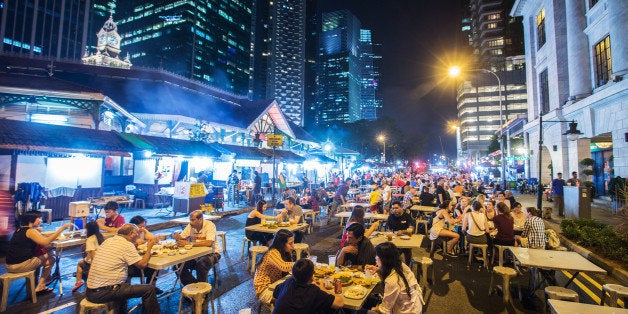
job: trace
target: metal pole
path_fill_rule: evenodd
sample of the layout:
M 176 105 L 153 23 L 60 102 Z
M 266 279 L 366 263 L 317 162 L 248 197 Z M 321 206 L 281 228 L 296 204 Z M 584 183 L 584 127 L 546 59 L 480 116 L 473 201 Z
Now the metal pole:
M 539 110 L 539 129 L 538 152 L 538 168 L 537 170 L 538 174 L 537 197 L 537 201 L 536 205 L 538 210 L 541 211 L 542 209 L 542 192 L 541 187 L 542 165 L 542 159 L 543 137 L 543 128 L 542 124 L 543 124 L 542 112 Z
M 384 146 L 383 153 L 383 163 L 386 164 L 386 139 L 384 139 L 383 142 L 383 148 Z

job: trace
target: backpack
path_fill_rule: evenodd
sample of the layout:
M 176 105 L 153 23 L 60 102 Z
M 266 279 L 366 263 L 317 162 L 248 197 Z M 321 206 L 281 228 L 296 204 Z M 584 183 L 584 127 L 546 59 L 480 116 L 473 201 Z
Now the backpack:
M 561 244 L 560 239 L 555 231 L 551 229 L 545 231 L 547 242 L 547 248 L 551 249 L 555 249 L 559 247 Z

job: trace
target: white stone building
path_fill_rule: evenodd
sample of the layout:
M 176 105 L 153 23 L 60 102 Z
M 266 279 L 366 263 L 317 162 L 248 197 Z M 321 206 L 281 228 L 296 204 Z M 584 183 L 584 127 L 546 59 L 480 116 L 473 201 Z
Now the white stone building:
M 595 175 L 584 179 L 594 181 L 598 194 L 603 193 L 604 183 L 612 173 L 624 177 L 628 176 L 628 76 L 628 0 L 517 0 L 509 15 L 523 17 L 524 29 L 528 102 L 528 123 L 524 126 L 525 142 L 530 152 L 530 160 L 526 170 L 529 177 L 538 177 L 539 135 L 539 112 L 542 112 L 543 143 L 541 151 L 542 157 L 542 183 L 550 180 L 550 171 L 548 167 L 551 161 L 554 173 L 563 172 L 566 178 L 571 171 L 581 171 L 580 161 L 585 158 L 593 158 L 597 164 L 593 167 Z M 557 120 L 575 121 L 583 133 L 578 140 L 571 142 L 563 134 L 569 129 L 569 124 Z

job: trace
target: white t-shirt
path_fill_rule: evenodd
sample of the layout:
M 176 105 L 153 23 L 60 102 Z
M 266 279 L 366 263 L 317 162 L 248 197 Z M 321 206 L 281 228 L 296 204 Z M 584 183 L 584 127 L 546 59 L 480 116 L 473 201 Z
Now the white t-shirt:
M 486 216 L 480 212 L 468 212 L 466 216 L 467 220 L 467 225 L 468 227 L 467 234 L 474 236 L 480 236 L 485 234 L 487 230 L 481 230 L 485 228 Z M 475 223 L 474 221 L 475 218 Z
M 92 289 L 124 283 L 128 274 L 128 266 L 139 262 L 142 258 L 138 253 L 135 245 L 119 235 L 116 235 L 104 241 L 98 249 L 92 262 L 87 282 L 87 287 Z
M 186 227 L 179 235 L 184 239 L 190 238 L 190 241 L 194 242 L 197 240 L 212 240 L 213 244 L 212 253 L 220 253 L 220 247 L 217 243 L 216 238 L 216 227 L 212 222 L 207 220 L 203 220 L 203 224 L 201 229 L 197 230 L 189 224 Z
M 84 259 L 87 263 L 91 264 L 92 260 L 91 255 L 89 252 L 97 250 L 99 246 L 98 241 L 96 235 L 92 235 L 86 239 L 85 250 L 86 253 L 88 253 Z

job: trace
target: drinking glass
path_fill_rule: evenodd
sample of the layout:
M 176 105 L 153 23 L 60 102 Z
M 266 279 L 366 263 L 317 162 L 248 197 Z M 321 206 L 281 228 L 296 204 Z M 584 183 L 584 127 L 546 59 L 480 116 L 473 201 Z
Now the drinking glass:
M 328 258 L 328 262 L 330 267 L 335 268 L 336 262 L 336 256 L 334 255 L 329 255 Z
M 311 255 L 310 258 L 310 259 L 315 265 L 317 262 L 317 256 Z

